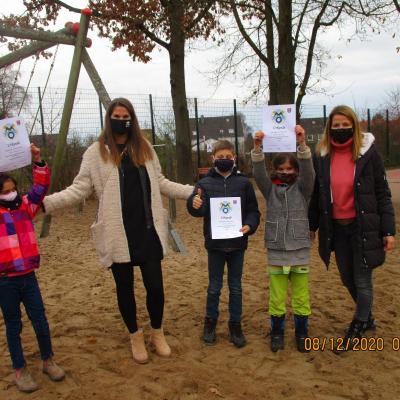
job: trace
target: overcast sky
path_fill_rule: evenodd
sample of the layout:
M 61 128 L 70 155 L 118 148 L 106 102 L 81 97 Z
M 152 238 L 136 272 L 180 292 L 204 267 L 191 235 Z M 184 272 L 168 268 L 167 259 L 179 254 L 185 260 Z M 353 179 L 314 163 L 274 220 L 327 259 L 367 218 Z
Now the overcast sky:
M 392 38 L 392 32 L 371 37 L 368 41 L 361 42 L 357 40 L 347 43 L 337 40 L 338 32 L 331 31 L 320 38 L 325 48 L 330 50 L 332 58 L 329 62 L 326 71 L 329 80 L 325 83 L 327 94 L 306 95 L 302 104 L 315 105 L 345 103 L 358 108 L 365 107 L 377 107 L 383 103 L 387 92 L 400 85 L 400 53 L 396 53 L 396 47 L 400 46 L 400 37 Z M 88 34 L 93 40 L 93 46 L 89 49 L 89 53 L 100 74 L 107 89 L 110 93 L 118 95 L 126 93 L 149 94 L 164 96 L 170 96 L 168 55 L 165 50 L 155 50 L 152 55 L 152 61 L 147 64 L 135 62 L 122 50 L 112 53 L 109 41 L 97 37 L 93 31 Z M 190 51 L 186 60 L 186 83 L 188 96 L 194 97 L 220 99 L 244 98 L 249 94 L 241 82 L 227 81 L 216 90 L 214 86 L 205 72 L 210 70 L 218 55 L 218 50 Z M 73 50 L 73 46 L 60 46 L 50 83 L 51 87 L 66 88 Z M 50 65 L 49 61 L 41 60 L 38 64 L 31 86 L 44 86 Z M 20 14 L 24 9 L 22 0 L 9 1 L 1 0 L 0 12 L 6 15 L 11 12 Z M 59 29 L 68 21 L 79 22 L 79 14 L 63 12 L 56 27 L 51 27 L 51 31 Z M 24 60 L 21 68 L 22 74 L 21 85 L 27 84 L 33 60 Z M 79 84 L 79 88 L 92 88 L 91 83 L 83 67 Z M 66 0 L 68 4 L 77 7 L 86 7 L 86 1 L 78 0 Z M 0 55 L 8 53 L 6 46 L 0 44 Z

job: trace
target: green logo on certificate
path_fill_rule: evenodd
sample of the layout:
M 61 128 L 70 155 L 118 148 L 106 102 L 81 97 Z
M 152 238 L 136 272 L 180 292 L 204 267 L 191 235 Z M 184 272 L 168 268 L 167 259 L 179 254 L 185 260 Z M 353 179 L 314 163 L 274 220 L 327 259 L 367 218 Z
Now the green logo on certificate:
M 272 113 L 272 118 L 275 123 L 280 124 L 285 121 L 285 111 L 283 110 L 274 110 Z
M 220 203 L 220 209 L 224 214 L 228 214 L 232 209 L 232 207 L 230 203 L 231 202 L 226 201 L 224 201 Z
M 13 140 L 17 134 L 16 125 L 10 123 L 3 126 L 3 132 L 7 139 Z

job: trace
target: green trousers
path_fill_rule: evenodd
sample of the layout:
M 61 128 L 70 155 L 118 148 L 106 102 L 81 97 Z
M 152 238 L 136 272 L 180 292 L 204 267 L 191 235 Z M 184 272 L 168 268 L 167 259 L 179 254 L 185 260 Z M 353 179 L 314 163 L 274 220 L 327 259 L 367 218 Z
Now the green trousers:
M 295 315 L 308 316 L 311 314 L 311 310 L 309 300 L 309 294 L 308 285 L 309 277 L 308 268 L 303 266 L 283 267 L 269 266 L 269 273 L 270 283 L 269 288 L 270 292 L 269 301 L 269 314 L 275 316 L 282 316 L 286 314 L 286 304 L 289 282 L 291 282 L 291 294 L 292 310 Z

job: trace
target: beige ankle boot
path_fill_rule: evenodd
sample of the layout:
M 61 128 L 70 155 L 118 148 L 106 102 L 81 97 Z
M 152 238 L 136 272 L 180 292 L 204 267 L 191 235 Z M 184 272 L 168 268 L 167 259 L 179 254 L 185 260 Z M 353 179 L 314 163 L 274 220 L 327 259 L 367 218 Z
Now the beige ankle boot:
M 159 328 L 161 329 L 152 329 L 151 334 L 151 342 L 155 348 L 156 352 L 159 356 L 165 357 L 169 357 L 171 354 L 171 349 L 166 340 L 164 335 L 163 328 Z
M 140 329 L 134 333 L 130 335 L 131 346 L 133 358 L 137 363 L 142 364 L 147 363 L 148 361 L 148 354 L 145 345 L 143 331 L 144 330 Z

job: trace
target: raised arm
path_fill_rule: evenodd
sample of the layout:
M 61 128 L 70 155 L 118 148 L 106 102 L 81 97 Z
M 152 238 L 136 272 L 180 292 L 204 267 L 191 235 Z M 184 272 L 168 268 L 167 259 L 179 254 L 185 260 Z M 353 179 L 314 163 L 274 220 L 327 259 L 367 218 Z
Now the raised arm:
M 251 152 L 251 156 L 253 168 L 253 175 L 255 179 L 257 185 L 266 200 L 267 200 L 272 187 L 272 182 L 266 170 L 264 159 L 264 155 L 261 148 L 262 140 L 265 133 L 258 131 L 255 135 L 254 142 L 254 146 Z
M 295 130 L 298 144 L 297 151 L 297 157 L 299 164 L 299 179 L 298 177 L 299 188 L 307 202 L 307 204 L 310 200 L 313 192 L 314 187 L 315 173 L 312 160 L 312 156 L 310 148 L 307 146 L 305 136 L 305 130 L 300 125 L 296 125 Z
M 45 197 L 43 202 L 46 213 L 50 213 L 57 209 L 75 205 L 78 204 L 88 197 L 89 197 L 93 190 L 93 185 L 89 165 L 89 160 L 88 149 L 84 154 L 79 172 L 70 186 L 63 190 Z
M 48 190 L 50 183 L 50 171 L 47 164 L 41 160 L 40 153 L 40 149 L 33 144 L 31 144 L 32 159 L 34 163 L 32 172 L 33 178 L 33 185 L 29 191 L 24 197 L 23 201 L 27 206 L 28 211 L 32 218 L 34 217 L 39 210 L 45 196 Z

